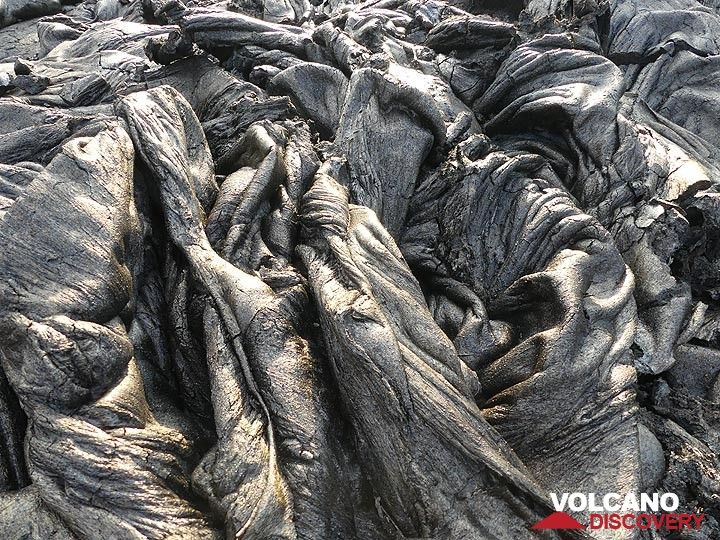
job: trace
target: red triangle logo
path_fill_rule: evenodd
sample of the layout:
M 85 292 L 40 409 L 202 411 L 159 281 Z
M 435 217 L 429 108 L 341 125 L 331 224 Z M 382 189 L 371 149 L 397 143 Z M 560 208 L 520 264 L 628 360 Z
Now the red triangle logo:
M 586 527 L 564 512 L 553 512 L 552 514 L 535 524 L 532 528 L 533 530 L 542 529 L 585 529 Z

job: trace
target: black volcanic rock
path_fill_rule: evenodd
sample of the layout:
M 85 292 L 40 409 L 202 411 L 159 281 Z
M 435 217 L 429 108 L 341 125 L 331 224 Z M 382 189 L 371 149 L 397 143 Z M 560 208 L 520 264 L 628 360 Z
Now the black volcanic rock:
M 645 538 L 640 530 L 534 530 L 533 525 L 554 512 L 548 493 L 676 493 L 682 512 L 706 514 L 702 529 L 682 538 L 710 540 L 720 535 L 720 193 L 719 5 L 693 0 L 568 1 L 324 0 L 95 0 L 0 2 L 0 530 L 7 539 L 268 539 L 305 540 Z

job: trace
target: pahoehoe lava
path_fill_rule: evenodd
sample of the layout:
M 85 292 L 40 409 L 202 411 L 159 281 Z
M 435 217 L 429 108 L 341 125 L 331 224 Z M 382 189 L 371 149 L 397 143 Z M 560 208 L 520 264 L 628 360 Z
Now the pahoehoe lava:
M 0 0 L 0 537 L 8 540 L 153 539 L 329 540 L 720 539 L 720 0 Z M 548 493 L 677 493 L 680 512 L 705 514 L 702 529 L 673 533 L 632 530 L 534 530 L 531 526 L 554 511 Z

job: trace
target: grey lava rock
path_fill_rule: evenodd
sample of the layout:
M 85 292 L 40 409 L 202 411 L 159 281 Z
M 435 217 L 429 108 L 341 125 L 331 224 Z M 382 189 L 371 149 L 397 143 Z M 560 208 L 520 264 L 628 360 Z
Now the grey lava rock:
M 554 512 L 550 493 L 675 493 L 682 513 L 705 513 L 702 529 L 676 538 L 720 539 L 720 151 L 720 3 L 695 0 L 566 1 L 336 0 L 0 0 L 0 537 L 14 539 L 462 540 L 560 538 L 637 539 L 667 537 L 634 529 L 537 529 L 532 526 Z M 590 509 L 572 513 L 586 525 Z

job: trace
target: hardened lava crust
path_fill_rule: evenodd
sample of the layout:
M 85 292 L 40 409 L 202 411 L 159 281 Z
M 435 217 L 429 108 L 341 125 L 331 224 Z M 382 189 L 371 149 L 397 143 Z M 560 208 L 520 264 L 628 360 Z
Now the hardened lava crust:
M 198 0 L 0 0 L 0 537 L 5 540 L 399 540 L 652 539 L 717 540 L 720 530 L 720 0 Z M 702 516 L 702 526 L 671 531 L 631 527 L 572 529 L 532 528 L 558 510 L 553 498 L 568 494 L 675 495 L 677 515 Z M 590 525 L 591 505 L 552 519 Z

